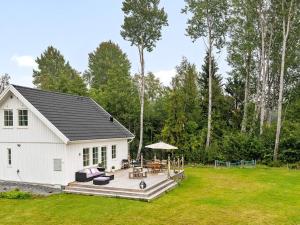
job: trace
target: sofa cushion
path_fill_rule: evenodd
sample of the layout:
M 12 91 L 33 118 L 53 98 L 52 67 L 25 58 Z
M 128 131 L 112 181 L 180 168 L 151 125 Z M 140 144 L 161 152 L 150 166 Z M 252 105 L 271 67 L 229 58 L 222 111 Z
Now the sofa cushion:
M 108 177 L 96 177 L 98 178 L 94 178 L 94 180 L 99 181 L 106 181 L 111 179 Z
M 97 168 L 91 168 L 90 171 L 91 169 L 91 173 L 96 174 L 100 173 Z
M 91 174 L 91 170 L 89 168 L 85 168 L 87 169 L 82 170 L 82 172 L 88 174 L 86 175 Z

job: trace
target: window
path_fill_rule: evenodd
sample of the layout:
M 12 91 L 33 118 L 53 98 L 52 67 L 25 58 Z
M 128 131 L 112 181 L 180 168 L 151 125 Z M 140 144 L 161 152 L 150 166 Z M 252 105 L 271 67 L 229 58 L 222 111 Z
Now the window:
M 13 110 L 9 109 L 10 110 L 4 110 L 4 126 L 13 126 Z
M 115 159 L 116 157 L 116 145 L 112 145 L 112 159 Z
M 98 164 L 98 147 L 93 147 L 93 165 Z
M 105 146 L 103 147 L 101 147 L 101 161 L 104 167 L 107 168 L 107 150 L 106 152 L 107 148 Z
M 62 159 L 55 159 L 53 160 L 54 166 L 54 171 L 62 171 Z
M 12 156 L 11 149 L 9 148 L 7 149 L 8 155 L 8 165 L 11 165 L 12 163 Z
M 19 122 L 19 126 L 28 126 L 28 110 L 19 110 L 18 113 Z
M 89 164 L 89 148 L 84 148 L 83 151 L 83 166 L 89 166 L 90 162 Z

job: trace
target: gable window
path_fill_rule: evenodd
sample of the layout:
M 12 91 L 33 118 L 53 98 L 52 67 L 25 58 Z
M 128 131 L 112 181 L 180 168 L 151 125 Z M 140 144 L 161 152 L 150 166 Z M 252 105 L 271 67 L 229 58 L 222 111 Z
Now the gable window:
M 94 165 L 98 164 L 99 160 L 98 162 L 98 147 L 93 147 L 93 165 Z
M 28 126 L 28 110 L 18 110 L 18 116 L 19 122 L 19 126 Z
M 89 166 L 90 162 L 89 164 L 89 157 L 90 159 L 89 154 L 89 148 L 84 148 L 83 151 L 83 166 Z
M 115 159 L 116 157 L 116 145 L 112 145 L 112 159 Z
M 9 148 L 7 149 L 8 157 L 8 165 L 10 166 L 12 163 L 12 157 L 11 148 Z
M 13 110 L 11 109 L 7 109 L 9 110 L 4 110 L 4 126 L 13 126 Z

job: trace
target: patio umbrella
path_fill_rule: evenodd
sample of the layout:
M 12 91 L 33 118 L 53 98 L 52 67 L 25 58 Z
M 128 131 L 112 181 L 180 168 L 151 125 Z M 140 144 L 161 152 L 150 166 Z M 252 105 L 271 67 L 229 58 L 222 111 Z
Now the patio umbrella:
M 157 142 L 159 143 L 155 143 L 150 145 L 145 146 L 145 148 L 156 149 L 166 150 L 170 150 L 179 149 L 176 147 L 171 145 L 164 142 Z M 154 156 L 156 161 L 156 154 Z

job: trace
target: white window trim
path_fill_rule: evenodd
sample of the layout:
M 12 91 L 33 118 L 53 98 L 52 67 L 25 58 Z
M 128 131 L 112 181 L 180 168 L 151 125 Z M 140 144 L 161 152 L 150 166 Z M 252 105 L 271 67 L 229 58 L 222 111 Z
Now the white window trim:
M 116 160 L 117 158 L 117 145 L 115 144 L 111 146 L 111 156 L 112 160 Z M 115 157 L 113 157 L 113 146 L 115 146 Z
M 1 119 L 3 122 L 2 126 L 4 130 L 5 129 L 13 129 L 14 127 L 15 121 L 14 114 L 14 110 L 11 108 L 4 108 L 3 111 L 2 117 Z M 13 115 L 13 121 L 12 119 L 13 125 L 11 126 L 5 126 L 5 118 L 4 120 L 5 116 L 5 111 L 9 111 L 7 110 L 11 110 L 13 114 L 12 117 Z
M 104 145 L 100 147 L 100 162 L 101 164 L 103 160 L 102 159 L 102 147 L 105 148 L 106 148 L 106 168 L 108 168 L 108 158 L 109 154 L 107 145 Z
M 101 151 L 101 148 L 97 146 L 95 146 L 91 148 L 92 150 L 91 159 L 92 157 L 91 161 L 91 165 L 94 166 L 99 164 L 100 160 L 99 161 L 100 157 L 99 156 L 101 153 L 100 151 L 100 154 L 99 153 L 99 148 L 100 150 Z M 98 159 L 98 163 L 94 164 L 94 153 L 93 155 L 94 148 L 97 148 L 98 152 L 97 155 L 98 153 Z
M 16 114 L 17 120 L 17 127 L 16 125 L 17 129 L 28 129 L 29 125 L 30 125 L 29 122 L 29 110 L 26 108 L 18 108 L 17 111 L 17 116 Z M 20 126 L 19 123 L 20 122 L 19 119 L 19 111 L 21 110 L 27 110 L 27 126 Z
M 83 147 L 82 150 L 82 162 L 83 168 L 88 168 L 91 166 L 91 162 L 90 159 L 91 161 L 90 147 Z M 88 156 L 88 158 L 89 162 L 88 165 L 84 165 L 84 149 L 88 149 L 88 154 L 89 152 Z

